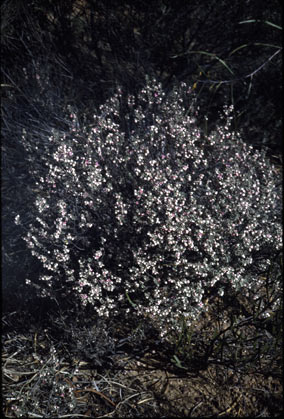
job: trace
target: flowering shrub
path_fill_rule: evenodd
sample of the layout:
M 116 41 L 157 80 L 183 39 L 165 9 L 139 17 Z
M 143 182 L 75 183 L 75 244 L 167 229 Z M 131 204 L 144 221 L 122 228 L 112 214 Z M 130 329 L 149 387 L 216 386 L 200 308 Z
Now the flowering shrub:
M 190 89 L 183 83 L 167 95 L 158 82 L 148 80 L 144 88 L 136 95 L 125 95 L 119 88 L 94 116 L 94 122 L 88 126 L 82 126 L 73 112 L 70 116 L 69 131 L 52 130 L 49 135 L 37 137 L 24 132 L 22 142 L 31 155 L 31 174 L 37 181 L 38 195 L 35 201 L 35 217 L 24 238 L 33 255 L 42 262 L 45 272 L 40 279 L 45 286 L 40 287 L 40 295 L 49 295 L 52 290 L 60 291 L 69 298 L 78 297 L 83 305 L 91 304 L 99 315 L 118 314 L 120 309 L 133 306 L 139 315 L 146 315 L 159 320 L 161 327 L 175 325 L 177 319 L 183 316 L 189 324 L 204 310 L 204 296 L 213 288 L 222 296 L 226 288 L 248 291 L 258 285 L 260 275 L 269 268 L 271 258 L 281 247 L 281 196 L 276 171 L 263 154 L 246 145 L 230 126 L 231 108 L 225 109 L 224 123 L 206 137 L 196 125 L 196 105 Z

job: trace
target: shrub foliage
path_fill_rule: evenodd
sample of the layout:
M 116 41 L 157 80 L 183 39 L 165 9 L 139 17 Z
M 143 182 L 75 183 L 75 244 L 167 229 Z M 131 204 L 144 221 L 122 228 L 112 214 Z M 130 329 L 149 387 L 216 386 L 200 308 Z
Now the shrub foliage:
M 189 325 L 206 307 L 206 297 L 214 292 L 223 297 L 229 290 L 251 293 L 261 286 L 261 277 L 269 268 L 272 259 L 281 248 L 281 206 L 279 174 L 263 154 L 243 142 L 238 133 L 233 132 L 230 124 L 232 108 L 225 108 L 223 122 L 207 135 L 197 126 L 198 111 L 193 94 L 188 85 L 181 83 L 166 94 L 161 84 L 155 80 L 146 78 L 145 86 L 135 95 L 127 94 L 119 87 L 107 101 L 96 110 L 91 124 L 79 118 L 71 108 L 67 108 L 65 121 L 68 128 L 63 130 L 53 128 L 42 133 L 23 132 L 22 142 L 30 157 L 30 173 L 36 182 L 38 193 L 34 203 L 35 217 L 28 227 L 24 238 L 33 255 L 41 261 L 44 269 L 40 279 L 39 293 L 44 296 L 60 295 L 92 306 L 100 316 L 116 315 L 123 309 L 156 319 L 163 331 L 165 326 L 174 327 L 182 316 Z M 18 215 L 15 222 L 22 223 Z

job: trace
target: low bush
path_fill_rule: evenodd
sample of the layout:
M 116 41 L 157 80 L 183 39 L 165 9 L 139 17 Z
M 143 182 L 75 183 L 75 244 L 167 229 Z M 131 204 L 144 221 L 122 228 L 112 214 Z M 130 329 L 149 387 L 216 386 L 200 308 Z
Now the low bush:
M 180 317 L 189 325 L 206 309 L 206 298 L 214 292 L 222 298 L 229 290 L 246 294 L 256 293 L 273 259 L 281 247 L 282 234 L 281 221 L 281 196 L 279 174 L 262 152 L 254 151 L 230 127 L 232 108 L 225 108 L 222 123 L 206 136 L 195 122 L 198 111 L 191 89 L 183 83 L 166 93 L 156 80 L 146 80 L 145 87 L 135 95 L 126 94 L 119 88 L 98 110 L 94 110 L 94 118 L 91 124 L 81 119 L 70 109 L 65 119 L 67 128 L 34 133 L 25 131 L 21 140 L 30 158 L 30 174 L 36 180 L 37 193 L 33 221 L 29 224 L 24 238 L 33 255 L 42 262 L 44 272 L 40 277 L 40 286 L 35 283 L 41 296 L 60 295 L 93 307 L 100 316 L 116 315 L 122 310 L 133 310 L 157 321 L 163 334 L 167 327 L 176 328 Z M 21 218 L 17 215 L 15 223 L 21 223 Z

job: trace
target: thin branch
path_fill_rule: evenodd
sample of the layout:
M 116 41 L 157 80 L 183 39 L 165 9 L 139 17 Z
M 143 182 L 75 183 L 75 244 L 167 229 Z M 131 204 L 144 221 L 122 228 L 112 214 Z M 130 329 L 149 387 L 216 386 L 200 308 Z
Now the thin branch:
M 204 80 L 198 80 L 197 83 L 204 83 L 221 84 L 230 83 L 236 81 L 240 81 L 245 79 L 251 77 L 251 78 L 258 72 L 270 61 L 280 52 L 282 51 L 282 48 L 280 48 L 271 56 L 261 65 L 255 70 L 252 72 L 244 76 L 237 78 L 226 80 L 210 80 L 212 79 Z

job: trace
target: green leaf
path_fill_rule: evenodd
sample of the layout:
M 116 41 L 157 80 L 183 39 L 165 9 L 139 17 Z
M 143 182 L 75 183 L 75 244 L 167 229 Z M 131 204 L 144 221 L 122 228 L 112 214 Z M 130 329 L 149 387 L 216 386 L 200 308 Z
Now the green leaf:
M 130 299 L 130 298 L 127 292 L 128 291 L 125 291 L 127 298 L 131 305 L 135 308 L 138 306 Z
M 181 362 L 175 354 L 174 357 L 170 360 L 179 368 L 181 368 L 187 370 L 187 368 L 183 367 L 181 364 Z
M 242 49 L 249 46 L 249 44 L 245 44 L 243 45 L 242 45 L 233 50 L 229 55 L 229 56 L 233 55 L 233 54 L 241 49 Z
M 233 69 L 232 71 L 229 66 L 225 63 L 225 61 L 216 56 L 216 59 L 223 64 L 232 75 L 234 75 Z
M 265 46 L 274 48 L 281 49 L 281 46 L 271 44 L 261 43 L 255 43 L 251 45 L 261 46 Z
M 282 27 L 279 26 L 269 21 L 265 21 L 266 24 L 270 26 L 274 27 L 280 30 L 282 30 Z
M 269 21 L 264 21 L 257 19 L 250 19 L 248 20 L 243 21 L 237 23 L 240 23 L 238 24 L 254 23 L 264 23 L 277 29 L 282 30 L 282 27 L 279 26 Z
M 237 23 L 241 24 L 248 23 L 253 23 L 258 21 L 254 19 L 249 19 L 251 20 L 241 21 Z
M 217 60 L 226 67 L 229 72 L 234 75 L 234 73 L 230 68 L 225 62 L 225 61 L 218 57 L 216 54 L 207 52 L 205 51 L 189 51 L 186 53 L 191 54 L 199 54 L 208 56 L 216 59 Z

